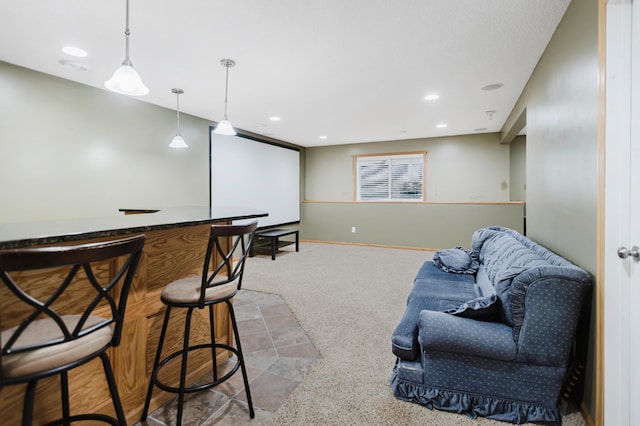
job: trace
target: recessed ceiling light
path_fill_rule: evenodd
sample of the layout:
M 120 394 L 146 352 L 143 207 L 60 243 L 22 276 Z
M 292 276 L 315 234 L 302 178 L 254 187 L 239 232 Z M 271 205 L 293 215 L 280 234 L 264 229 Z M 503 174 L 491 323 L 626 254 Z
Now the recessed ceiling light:
M 66 46 L 62 48 L 62 51 L 67 54 L 76 57 L 85 57 L 89 54 L 84 50 L 74 46 Z
M 329 138 L 327 136 L 323 135 L 318 137 L 320 138 L 318 139 L 324 139 L 322 140 Z
M 427 101 L 433 101 L 439 99 L 439 95 L 435 94 L 431 94 L 426 96 L 423 98 Z
M 89 67 L 85 64 L 78 62 L 71 61 L 67 60 L 60 60 L 59 62 L 62 66 L 66 67 L 71 68 L 78 71 L 87 71 Z
M 278 116 L 271 116 L 269 119 L 272 121 L 277 122 L 277 121 L 281 121 L 281 118 Z
M 485 127 L 481 127 L 483 128 L 477 128 L 473 130 L 475 131 L 484 131 L 489 130 Z
M 436 127 L 439 128 L 446 128 L 447 126 L 447 124 L 441 123 L 442 124 L 437 124 Z
M 481 90 L 486 91 L 496 90 L 501 88 L 505 84 L 501 83 L 493 83 L 495 84 L 490 84 L 485 86 L 481 88 Z

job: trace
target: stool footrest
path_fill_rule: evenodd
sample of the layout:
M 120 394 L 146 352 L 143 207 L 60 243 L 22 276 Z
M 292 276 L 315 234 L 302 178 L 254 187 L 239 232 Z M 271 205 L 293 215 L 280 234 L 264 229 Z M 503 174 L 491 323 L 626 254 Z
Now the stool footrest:
M 117 419 L 113 417 L 103 414 L 84 414 L 80 415 L 71 416 L 65 419 L 61 419 L 50 422 L 43 425 L 44 426 L 69 425 L 68 424 L 75 422 L 91 420 L 94 421 L 98 421 L 110 424 L 114 426 L 118 426 L 120 425 Z
M 164 365 L 173 359 L 183 354 L 184 350 L 179 350 L 165 357 L 152 372 L 151 379 L 157 387 L 167 392 L 176 393 L 180 393 L 180 388 L 178 387 L 170 386 L 160 381 L 158 375 Z M 237 372 L 240 366 L 240 359 L 238 357 L 234 366 L 223 376 L 211 382 L 198 385 L 185 386 L 184 393 L 190 393 L 214 387 L 229 379 L 234 374 Z M 188 347 L 187 352 L 204 349 L 220 348 L 231 352 L 238 356 L 238 352 L 237 348 L 224 344 L 202 344 Z

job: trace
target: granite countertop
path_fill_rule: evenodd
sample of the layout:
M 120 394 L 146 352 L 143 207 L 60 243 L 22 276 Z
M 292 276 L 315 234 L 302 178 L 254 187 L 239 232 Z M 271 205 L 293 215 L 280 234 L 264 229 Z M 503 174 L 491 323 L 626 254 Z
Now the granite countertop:
M 198 207 L 173 207 L 153 209 L 123 209 L 111 216 L 42 221 L 10 223 L 0 223 L 0 249 L 7 249 L 50 244 L 71 241 L 136 233 L 226 221 L 255 218 L 267 216 L 266 212 L 247 207 L 217 207 L 213 212 L 208 206 Z

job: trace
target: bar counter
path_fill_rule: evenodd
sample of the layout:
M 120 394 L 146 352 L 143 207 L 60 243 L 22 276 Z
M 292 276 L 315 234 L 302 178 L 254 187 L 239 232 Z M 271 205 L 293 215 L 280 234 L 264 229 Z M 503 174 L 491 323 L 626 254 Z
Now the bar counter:
M 128 423 L 133 424 L 138 421 L 146 393 L 165 308 L 160 299 L 162 288 L 176 279 L 201 274 L 211 224 L 266 216 L 268 214 L 251 208 L 235 207 L 221 208 L 211 212 L 208 207 L 183 207 L 152 210 L 125 209 L 109 217 L 0 224 L 0 249 L 73 244 L 101 241 L 140 234 L 146 234 L 144 250 L 135 278 L 130 290 L 120 346 L 108 350 Z M 71 409 L 72 413 L 89 412 L 114 413 L 100 360 L 94 360 L 72 371 L 69 376 Z M 60 415 L 59 383 L 58 376 L 39 381 L 37 388 L 34 423 L 41 424 Z M 20 424 L 25 385 L 4 386 L 0 393 L 0 411 L 3 417 L 2 424 Z M 9 302 L 10 298 L 4 286 L 0 286 L 0 329 L 14 326 L 18 308 Z M 45 292 L 59 284 L 54 273 L 48 270 L 27 276 L 33 291 Z M 215 310 L 216 342 L 229 343 L 232 335 L 226 307 Z M 173 314 L 167 334 L 166 351 L 175 350 L 181 341 L 184 320 L 182 315 Z M 195 381 L 211 370 L 211 363 L 206 353 L 196 353 L 194 359 L 190 359 L 188 380 Z M 192 344 L 203 342 L 208 336 L 208 313 L 198 311 L 194 313 L 192 327 Z M 156 389 L 151 405 L 151 411 L 174 396 Z M 65 305 L 73 307 L 73 299 L 83 297 L 72 293 Z M 105 275 L 116 269 L 115 265 L 104 265 Z M 217 356 L 220 363 L 229 356 L 221 351 Z M 179 369 L 176 363 L 175 374 L 176 381 Z
M 107 237 L 189 226 L 252 218 L 265 217 L 267 213 L 247 207 L 218 207 L 213 211 L 208 207 L 173 207 L 153 209 L 129 209 L 123 208 L 109 216 L 89 218 L 78 218 L 62 220 L 52 220 L 32 222 L 0 223 L 0 249 L 16 248 L 76 241 L 103 237 Z

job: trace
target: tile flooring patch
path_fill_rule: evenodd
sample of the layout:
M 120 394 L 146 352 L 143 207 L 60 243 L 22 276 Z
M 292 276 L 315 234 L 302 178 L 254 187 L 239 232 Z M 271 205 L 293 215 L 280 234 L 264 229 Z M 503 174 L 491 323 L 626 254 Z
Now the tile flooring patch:
M 236 372 L 232 378 L 217 387 L 185 396 L 183 424 L 197 426 L 214 425 L 241 425 L 258 424 L 267 421 L 288 398 L 320 359 L 320 355 L 280 295 L 242 290 L 235 297 L 234 306 L 256 416 L 252 423 L 249 414 L 241 371 Z M 177 399 L 175 397 L 150 414 L 146 422 L 137 425 L 154 426 L 168 426 L 175 425 Z M 222 363 L 219 367 L 222 372 L 233 362 Z M 210 380 L 210 373 L 198 381 Z

